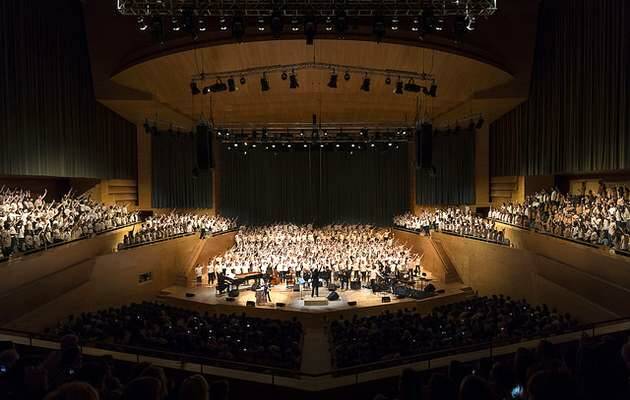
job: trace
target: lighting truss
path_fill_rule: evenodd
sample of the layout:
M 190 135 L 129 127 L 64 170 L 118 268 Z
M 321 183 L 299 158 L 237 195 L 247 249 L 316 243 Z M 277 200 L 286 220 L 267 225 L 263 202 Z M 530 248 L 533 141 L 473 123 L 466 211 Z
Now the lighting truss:
M 323 123 L 314 126 L 308 123 L 284 123 L 250 124 L 246 123 L 236 124 L 217 124 L 214 129 L 218 138 L 225 144 L 243 143 L 256 144 L 314 144 L 389 143 L 404 143 L 410 141 L 413 137 L 414 124 L 407 122 L 399 123 L 377 124 L 345 123 Z
M 371 76 L 380 76 L 389 77 L 393 79 L 425 81 L 435 83 L 435 79 L 433 75 L 425 72 L 418 73 L 418 72 L 388 69 L 382 69 L 335 64 L 330 64 L 315 62 L 294 64 L 282 65 L 276 65 L 230 71 L 225 71 L 213 73 L 204 73 L 193 75 L 191 80 L 194 82 L 200 82 L 211 79 L 223 80 L 236 77 L 241 77 L 254 75 L 259 76 L 276 72 L 281 72 L 303 70 L 307 69 L 333 71 L 348 73 L 367 74 Z
M 421 16 L 427 10 L 432 10 L 433 16 L 440 17 L 454 16 L 485 17 L 492 15 L 497 11 L 497 0 L 115 0 L 117 11 L 123 15 L 148 16 L 176 16 L 188 13 L 197 16 L 271 16 L 275 11 L 284 16 L 319 16 L 324 17 L 341 15 L 354 17 L 371 16 Z

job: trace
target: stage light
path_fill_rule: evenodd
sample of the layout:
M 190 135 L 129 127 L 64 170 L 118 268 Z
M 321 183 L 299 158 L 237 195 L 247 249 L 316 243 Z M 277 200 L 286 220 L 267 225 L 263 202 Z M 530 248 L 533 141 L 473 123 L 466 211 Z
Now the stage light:
M 239 16 L 235 16 L 232 20 L 232 37 L 238 41 L 241 42 L 245 32 L 245 26 L 243 18 Z
M 240 84 L 243 85 L 246 83 L 246 79 L 245 76 L 241 76 L 240 79 Z
M 421 88 L 419 85 L 415 84 L 414 80 L 412 79 L 410 79 L 404 86 L 404 90 L 410 92 L 416 93 L 420 92 Z
M 372 142 L 370 145 L 371 148 L 374 148 L 375 146 L 374 142 L 373 144 Z
M 256 143 L 252 144 L 252 148 L 256 148 L 258 146 L 255 144 Z
M 468 16 L 467 18 L 468 22 L 466 28 L 469 31 L 474 31 L 475 29 L 475 24 L 476 20 L 474 16 Z
M 333 71 L 332 73 L 331 73 L 329 81 L 327 86 L 331 88 L 337 88 L 337 82 L 338 76 L 334 70 Z
M 336 146 L 334 147 L 339 148 L 340 146 L 340 144 L 336 144 Z
M 148 25 L 146 22 L 145 18 L 143 16 L 139 16 L 137 21 L 138 29 L 141 31 L 145 31 L 148 29 Z
M 225 91 L 227 90 L 227 85 L 219 79 L 214 84 L 209 86 L 209 91 L 215 93 Z
M 399 79 L 396 84 L 396 87 L 394 93 L 398 95 L 402 95 L 403 93 L 403 82 Z
M 308 147 L 308 144 L 304 144 L 303 147 L 306 148 Z
M 266 91 L 270 90 L 269 82 L 268 81 L 264 72 L 260 80 L 261 91 Z
M 418 17 L 414 18 L 411 27 L 411 31 L 416 32 L 418 32 L 420 28 L 420 21 Z
M 347 70 L 344 75 L 344 79 L 345 81 L 349 81 L 351 77 L 350 73 Z
M 389 142 L 388 145 L 390 147 L 394 144 L 391 142 Z
M 304 31 L 306 38 L 306 44 L 308 45 L 312 45 L 315 36 L 317 31 L 316 22 L 313 16 L 308 16 L 305 18 L 304 27 Z
M 201 93 L 200 89 L 199 89 L 197 84 L 195 81 L 191 81 L 190 86 L 192 96 L 193 95 L 197 95 Z
M 477 129 L 481 129 L 484 123 L 484 121 L 483 117 L 480 116 L 479 120 L 478 120 L 476 125 L 475 128 Z
M 360 136 L 366 136 L 367 134 L 367 129 L 362 128 L 359 132 Z
M 229 92 L 233 92 L 238 89 L 236 88 L 234 79 L 231 77 L 227 80 L 228 90 Z
M 211 87 L 210 86 L 206 86 L 202 89 L 202 93 L 205 95 L 207 95 L 211 90 L 210 91 Z
M 381 42 L 383 38 L 385 35 L 385 31 L 386 31 L 384 19 L 382 16 L 376 16 L 374 20 L 373 27 L 373 34 L 375 35 L 376 39 L 377 42 Z
M 171 20 L 171 27 L 172 31 L 177 32 L 181 30 L 181 26 L 179 21 L 178 18 L 174 17 Z
M 364 78 L 360 89 L 363 91 L 368 92 L 369 92 L 370 88 L 370 78 L 366 75 Z
M 265 24 L 264 17 L 259 17 L 257 20 L 257 29 L 260 33 L 261 32 L 265 31 Z
M 291 21 L 292 27 L 291 25 L 291 30 L 294 32 L 296 32 L 300 30 L 299 25 L 299 21 L 297 18 L 293 18 Z
M 432 84 L 429 90 L 428 94 L 432 97 L 436 97 L 437 95 L 437 90 L 438 88 L 435 82 L 432 82 Z
M 332 18 L 329 16 L 327 16 L 325 22 L 325 29 L 327 32 L 331 32 L 333 29 Z
M 324 130 L 323 133 L 324 136 L 328 136 L 328 131 L 326 130 Z
M 385 82 L 386 85 L 390 85 L 391 83 L 391 79 L 388 75 L 388 77 L 386 77 Z
M 441 18 L 437 18 L 435 25 L 435 30 L 438 31 L 438 32 L 443 30 L 444 20 L 444 19 L 440 17 Z
M 399 18 L 395 16 L 391 20 L 391 24 L 390 29 L 393 31 L 397 31 L 399 28 L 399 22 L 400 22 Z
M 320 148 L 324 148 L 324 144 L 320 144 Z
M 225 17 L 221 17 L 219 20 L 219 27 L 221 31 L 227 31 L 228 29 L 227 22 Z
M 198 18 L 197 21 L 197 30 L 200 32 L 205 32 L 207 29 L 207 24 L 205 18 Z
M 276 10 L 272 12 L 271 21 L 271 27 L 272 35 L 276 38 L 280 37 L 281 34 L 283 30 L 283 26 L 282 17 L 280 11 Z
M 288 75 L 284 70 L 281 75 L 281 79 L 283 80 L 287 80 L 288 76 Z
M 301 130 L 300 129 L 299 136 L 303 137 L 304 136 L 304 132 L 305 131 Z
M 293 70 L 289 78 L 290 82 L 290 88 L 293 89 L 300 87 L 298 82 L 297 77 L 294 71 Z

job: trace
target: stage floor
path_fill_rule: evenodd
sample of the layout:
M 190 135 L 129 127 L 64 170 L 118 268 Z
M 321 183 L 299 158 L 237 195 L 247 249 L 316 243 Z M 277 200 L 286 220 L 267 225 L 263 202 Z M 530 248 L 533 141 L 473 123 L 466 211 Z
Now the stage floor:
M 330 292 L 327 288 L 319 287 L 319 297 L 311 297 L 311 290 L 305 290 L 301 292 L 295 292 L 284 285 L 276 285 L 271 290 L 272 303 L 255 305 L 257 309 L 264 309 L 318 314 L 355 309 L 361 309 L 379 307 L 384 307 L 395 304 L 401 305 L 406 304 L 413 305 L 417 303 L 453 296 L 457 297 L 468 290 L 463 284 L 438 284 L 436 288 L 445 290 L 433 296 L 418 300 L 407 298 L 398 299 L 390 293 L 382 292 L 372 293 L 371 289 L 363 288 L 356 290 L 344 290 L 338 289 L 339 300 L 328 301 L 326 305 L 308 305 L 308 300 L 325 300 Z M 163 290 L 160 298 L 169 299 L 213 306 L 223 306 L 246 307 L 248 301 L 255 302 L 255 291 L 241 289 L 239 296 L 232 301 L 225 300 L 229 297 L 225 294 L 217 295 L 215 287 L 210 287 L 203 285 L 195 287 L 172 286 Z M 382 297 L 387 295 L 390 299 L 390 303 L 383 303 Z M 356 301 L 356 306 L 348 305 L 350 301 Z M 284 303 L 284 307 L 278 307 L 276 303 Z M 195 295 L 187 297 L 187 292 Z

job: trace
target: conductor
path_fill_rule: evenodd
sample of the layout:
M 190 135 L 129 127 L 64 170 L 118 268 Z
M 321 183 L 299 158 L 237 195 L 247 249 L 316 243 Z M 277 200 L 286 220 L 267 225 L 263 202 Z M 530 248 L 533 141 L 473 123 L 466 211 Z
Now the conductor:
M 320 273 L 319 269 L 313 269 L 312 272 L 312 292 L 311 296 L 314 297 L 318 297 L 318 290 L 320 283 Z

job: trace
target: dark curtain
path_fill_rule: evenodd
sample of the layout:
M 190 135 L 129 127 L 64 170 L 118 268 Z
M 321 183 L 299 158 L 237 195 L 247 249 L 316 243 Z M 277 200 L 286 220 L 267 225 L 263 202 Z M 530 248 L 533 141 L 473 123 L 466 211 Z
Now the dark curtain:
M 40 1 L 32 0 L 1 0 L 0 5 L 0 174 L 13 175 L 37 175 L 66 177 L 113 178 L 136 178 L 136 127 L 95 101 L 81 6 L 79 0 Z
M 245 155 L 241 152 L 229 151 L 222 147 L 222 164 L 220 213 L 224 215 L 239 218 L 240 223 L 259 224 L 283 221 L 287 222 L 324 224 L 333 222 L 390 224 L 392 216 L 409 209 L 409 188 L 407 144 L 400 144 L 398 148 L 356 151 L 352 154 L 346 151 L 320 151 L 316 149 L 310 151 L 253 151 Z
M 423 205 L 450 205 L 471 204 L 475 203 L 475 131 L 465 130 L 458 133 L 448 134 L 444 132 L 435 132 L 433 139 L 433 149 L 432 156 L 434 171 L 420 169 L 416 170 L 416 203 Z
M 542 175 L 604 171 L 630 168 L 630 105 L 628 97 L 630 90 L 630 3 L 626 0 L 547 0 L 542 4 L 539 16 L 537 41 L 530 93 L 527 101 L 492 124 L 490 128 L 491 153 L 491 171 L 493 176 Z
M 197 170 L 197 176 L 192 172 L 196 167 L 197 154 L 195 134 L 185 133 L 170 134 L 163 131 L 160 135 L 152 137 L 152 207 L 157 208 L 213 208 L 213 183 L 211 170 Z

